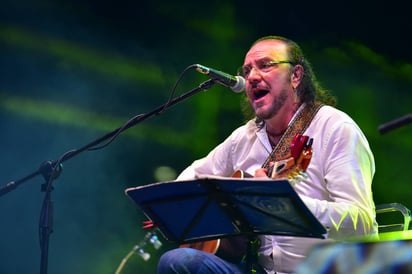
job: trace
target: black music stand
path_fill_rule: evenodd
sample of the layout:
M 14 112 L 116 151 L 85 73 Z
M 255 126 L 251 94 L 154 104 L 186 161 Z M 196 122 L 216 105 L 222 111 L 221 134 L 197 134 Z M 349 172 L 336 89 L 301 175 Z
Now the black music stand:
M 287 180 L 257 179 L 245 179 L 210 177 L 193 180 L 163 182 L 126 189 L 125 193 L 139 206 L 147 217 L 155 224 L 166 239 L 179 244 L 238 235 L 277 235 L 302 237 L 323 238 L 326 230 L 305 205 L 293 188 Z

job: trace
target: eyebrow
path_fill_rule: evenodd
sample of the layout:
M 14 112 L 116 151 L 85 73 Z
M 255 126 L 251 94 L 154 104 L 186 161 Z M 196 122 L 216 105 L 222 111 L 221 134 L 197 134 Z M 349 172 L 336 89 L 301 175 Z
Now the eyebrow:
M 264 62 L 275 61 L 270 57 L 262 57 L 262 58 L 254 60 L 254 61 L 247 64 L 245 64 L 241 67 L 251 66 L 252 63 L 257 63 Z

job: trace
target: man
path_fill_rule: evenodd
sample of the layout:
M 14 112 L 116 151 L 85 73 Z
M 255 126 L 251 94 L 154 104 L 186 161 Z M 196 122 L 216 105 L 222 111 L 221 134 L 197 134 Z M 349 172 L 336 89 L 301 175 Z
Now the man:
M 195 178 L 197 175 L 208 174 L 230 177 L 235 171 L 242 170 L 257 177 L 267 176 L 269 165 L 261 167 L 272 151 L 281 142 L 283 137 L 290 128 L 296 127 L 296 117 L 303 117 L 303 134 L 313 139 L 313 156 L 306 171 L 307 176 L 293 186 L 305 204 L 328 231 L 327 238 L 339 240 L 355 236 L 373 235 L 377 233 L 377 227 L 371 185 L 375 170 L 373 154 L 365 137 L 357 125 L 349 116 L 333 107 L 334 98 L 321 88 L 316 80 L 309 63 L 296 43 L 283 37 L 269 36 L 257 40 L 247 52 L 242 69 L 246 82 L 246 95 L 256 117 L 245 125 L 237 129 L 222 143 L 213 150 L 204 158 L 196 161 L 179 175 L 178 180 Z M 293 273 L 297 266 L 305 257 L 312 246 L 325 240 L 310 238 L 260 235 L 259 262 L 267 273 Z M 247 273 L 244 264 L 221 259 L 213 254 L 189 248 L 180 248 L 166 252 L 161 258 L 157 273 Z M 309 115 L 300 115 L 304 110 L 315 116 L 309 119 Z

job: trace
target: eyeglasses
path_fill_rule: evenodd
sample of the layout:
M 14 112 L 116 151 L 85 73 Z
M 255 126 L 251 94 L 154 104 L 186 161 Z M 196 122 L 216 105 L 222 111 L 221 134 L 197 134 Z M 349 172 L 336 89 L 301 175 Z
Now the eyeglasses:
M 246 78 L 249 76 L 253 68 L 261 72 L 266 73 L 270 72 L 273 68 L 279 64 L 285 63 L 294 64 L 290 61 L 285 60 L 281 61 L 276 61 L 272 60 L 270 61 L 259 61 L 255 63 L 257 64 L 256 66 L 248 65 L 244 66 L 239 69 L 238 74 Z

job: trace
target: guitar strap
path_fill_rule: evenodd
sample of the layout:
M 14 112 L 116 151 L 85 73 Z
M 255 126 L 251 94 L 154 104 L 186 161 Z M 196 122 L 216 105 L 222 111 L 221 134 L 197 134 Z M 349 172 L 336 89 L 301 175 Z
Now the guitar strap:
M 314 102 L 316 103 L 307 104 L 297 113 L 293 119 L 277 144 L 263 164 L 262 167 L 267 168 L 270 162 L 274 162 L 285 159 L 290 157 L 291 153 L 290 150 L 290 146 L 294 137 L 298 134 L 302 134 L 306 130 L 313 118 L 321 107 L 324 105 L 318 102 Z

